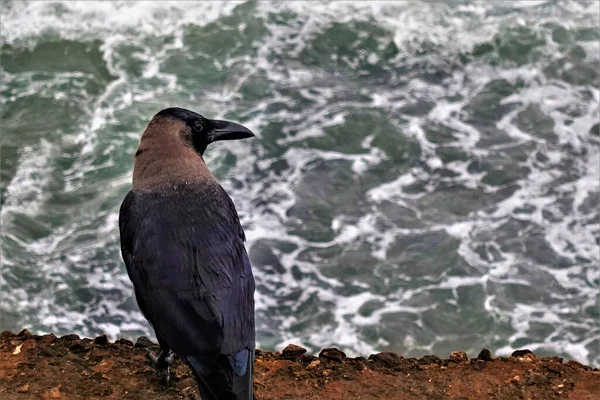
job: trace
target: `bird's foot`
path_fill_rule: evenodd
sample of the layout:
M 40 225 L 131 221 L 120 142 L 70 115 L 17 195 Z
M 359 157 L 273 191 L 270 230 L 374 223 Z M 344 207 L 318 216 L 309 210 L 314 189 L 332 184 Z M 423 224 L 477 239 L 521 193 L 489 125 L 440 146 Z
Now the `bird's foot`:
M 158 379 L 164 382 L 168 388 L 171 378 L 171 374 L 170 367 L 173 362 L 175 357 L 175 353 L 168 349 L 163 349 L 157 354 L 153 353 L 150 349 L 146 349 L 147 357 L 155 364 L 156 370 L 156 375 Z

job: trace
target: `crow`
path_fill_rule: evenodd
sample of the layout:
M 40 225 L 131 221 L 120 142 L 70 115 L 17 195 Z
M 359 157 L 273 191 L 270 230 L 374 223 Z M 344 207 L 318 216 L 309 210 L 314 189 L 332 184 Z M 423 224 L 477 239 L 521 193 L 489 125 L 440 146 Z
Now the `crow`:
M 203 155 L 208 145 L 216 141 L 249 138 L 255 135 L 247 128 L 234 122 L 208 119 L 194 112 L 181 108 L 167 108 L 155 114 L 143 133 L 135 156 L 132 186 L 120 206 L 119 227 L 122 256 L 140 309 L 153 328 L 160 346 L 159 355 L 150 354 L 160 373 L 169 377 L 169 368 L 174 353 L 190 366 L 196 378 L 202 399 L 253 399 L 253 368 L 255 345 L 254 295 L 255 283 L 249 259 L 244 245 L 245 237 L 234 203 L 205 164 Z

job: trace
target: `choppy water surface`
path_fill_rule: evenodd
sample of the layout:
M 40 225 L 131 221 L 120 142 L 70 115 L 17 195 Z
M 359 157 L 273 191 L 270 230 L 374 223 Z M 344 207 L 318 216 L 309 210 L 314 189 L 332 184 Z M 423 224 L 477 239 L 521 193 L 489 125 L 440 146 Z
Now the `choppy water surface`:
M 132 156 L 149 117 L 166 106 L 182 106 L 212 117 L 238 119 L 258 133 L 257 139 L 219 144 L 209 149 L 206 160 L 235 201 L 248 237 L 248 246 L 257 279 L 258 338 L 261 348 L 277 348 L 291 341 L 311 348 L 336 345 L 352 354 L 391 350 L 412 356 L 463 349 L 473 353 L 486 346 L 499 355 L 524 346 L 543 354 L 553 353 L 600 366 L 599 180 L 600 174 L 599 103 L 600 20 L 597 2 L 589 1 L 440 2 L 144 2 L 2 2 L 1 57 L 2 276 L 1 329 L 96 335 L 107 331 L 113 338 L 152 333 L 136 306 L 119 252 L 117 207 L 130 187 Z

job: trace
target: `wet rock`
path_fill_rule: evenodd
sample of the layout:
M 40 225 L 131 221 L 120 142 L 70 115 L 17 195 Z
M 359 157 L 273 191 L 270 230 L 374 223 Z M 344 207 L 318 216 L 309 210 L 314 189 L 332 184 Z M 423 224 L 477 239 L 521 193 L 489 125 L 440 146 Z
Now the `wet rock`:
M 480 360 L 487 361 L 492 361 L 492 355 L 490 351 L 490 350 L 483 348 L 485 349 L 482 349 L 477 358 Z
M 74 334 L 69 334 L 67 335 L 63 336 L 62 335 L 61 340 L 67 341 L 71 341 L 80 340 L 80 338 L 78 335 Z
M 336 348 L 324 348 L 319 354 L 319 358 L 324 358 L 329 360 L 341 362 L 346 358 L 346 354 L 338 349 Z
M 142 336 L 138 338 L 135 344 L 135 347 L 138 348 L 145 348 L 155 346 L 157 346 L 157 344 L 153 343 L 150 339 L 144 336 Z
M 131 341 L 123 338 L 117 339 L 115 343 L 119 345 L 133 347 L 134 345 L 135 344 Z
M 468 357 L 466 353 L 461 351 L 454 351 L 450 354 L 449 359 L 452 361 L 458 363 L 466 362 L 468 361 Z
M 295 359 L 303 355 L 307 350 L 304 348 L 293 344 L 289 344 L 282 352 L 282 358 L 293 359 Z
M 108 338 L 106 334 L 102 334 L 104 335 L 99 336 L 94 339 L 94 343 L 98 345 L 107 345 L 109 342 Z

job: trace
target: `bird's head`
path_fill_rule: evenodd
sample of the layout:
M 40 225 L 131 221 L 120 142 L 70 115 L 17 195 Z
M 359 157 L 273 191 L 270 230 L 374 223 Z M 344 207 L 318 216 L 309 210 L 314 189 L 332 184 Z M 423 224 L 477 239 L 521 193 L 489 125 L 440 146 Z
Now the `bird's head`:
M 153 121 L 163 118 L 174 120 L 184 123 L 186 129 L 183 130 L 185 140 L 202 156 L 209 144 L 217 141 L 226 140 L 232 140 L 248 138 L 255 136 L 253 132 L 240 124 L 230 121 L 209 119 L 192 111 L 177 107 L 165 109 L 159 112 L 153 117 Z

